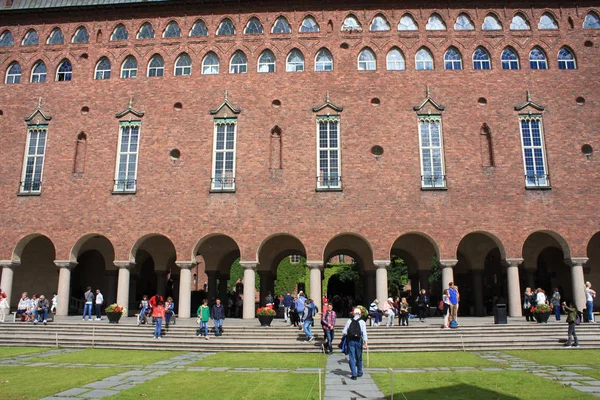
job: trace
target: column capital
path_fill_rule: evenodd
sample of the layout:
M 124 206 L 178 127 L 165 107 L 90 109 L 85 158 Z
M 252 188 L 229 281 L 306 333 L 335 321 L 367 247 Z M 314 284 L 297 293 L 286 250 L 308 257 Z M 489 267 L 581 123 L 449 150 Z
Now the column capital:
M 135 266 L 135 262 L 132 262 L 128 260 L 124 260 L 118 261 L 116 260 L 112 263 L 119 269 L 131 269 Z
M 239 262 L 240 266 L 244 269 L 249 269 L 256 270 L 258 266 L 258 263 L 255 261 L 241 261 Z
M 441 269 L 449 268 L 453 268 L 458 262 L 458 260 L 456 259 L 440 259 L 438 262 L 439 265 Z
M 176 261 L 175 264 L 176 264 L 178 268 L 182 269 L 191 270 L 191 269 L 195 264 L 191 262 L 187 261 Z
M 323 262 L 321 261 L 308 261 L 307 259 L 306 264 L 309 269 L 317 269 L 322 270 L 323 268 Z
M 566 259 L 564 260 L 565 264 L 566 264 L 572 267 L 581 266 L 582 266 L 588 262 L 589 258 L 587 257 L 573 257 L 570 259 Z
M 373 263 L 377 270 L 378 269 L 387 269 L 387 268 L 390 264 L 390 260 L 374 260 Z
M 79 263 L 75 261 L 65 260 L 54 260 L 54 264 L 59 268 L 66 268 L 70 270 L 74 269 L 78 264 Z
M 523 263 L 525 259 L 521 258 L 506 258 L 505 260 L 501 260 L 505 263 L 506 263 L 506 267 L 517 267 Z
M 19 266 L 20 266 L 21 262 L 20 261 L 8 260 L 0 260 L 0 268 L 15 268 Z

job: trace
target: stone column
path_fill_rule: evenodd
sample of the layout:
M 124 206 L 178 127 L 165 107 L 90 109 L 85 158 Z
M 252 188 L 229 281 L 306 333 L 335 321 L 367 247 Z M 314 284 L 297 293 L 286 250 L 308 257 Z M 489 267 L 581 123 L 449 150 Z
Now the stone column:
M 456 264 L 457 264 L 458 260 L 456 259 L 442 259 L 444 260 L 439 260 L 439 264 L 442 274 L 441 278 L 442 290 L 448 288 L 449 282 L 454 282 L 453 269 Z
M 475 315 L 480 317 L 485 315 L 484 303 L 483 302 L 483 297 L 482 270 L 472 270 L 473 284 L 473 291 L 474 311 Z
M 58 300 L 56 311 L 56 315 L 61 316 L 66 316 L 68 315 L 70 299 L 70 288 L 71 270 L 79 263 L 68 260 L 55 260 L 54 263 L 59 269 L 59 276 L 57 292 Z
M 380 260 L 373 262 L 376 267 L 375 275 L 376 281 L 376 296 L 380 301 L 379 307 L 382 308 L 385 303 L 385 301 L 388 297 L 388 281 L 387 268 L 390 262 L 386 260 Z M 369 304 L 373 300 L 368 300 Z
M 255 307 L 255 273 L 257 266 L 257 262 L 244 262 L 240 261 L 240 265 L 244 268 L 244 280 L 243 303 L 243 319 L 254 319 L 256 314 Z
M 521 293 L 519 271 L 519 265 L 523 263 L 523 258 L 506 258 L 507 274 L 508 296 L 508 315 L 511 317 L 518 317 L 522 316 L 522 310 Z
M 176 262 L 176 265 L 180 268 L 179 291 L 178 318 L 190 318 L 191 300 L 191 284 L 192 278 L 191 269 L 193 265 L 191 262 Z
M 213 300 L 216 296 L 217 292 L 217 277 L 218 271 L 204 271 L 207 275 L 208 279 L 208 295 L 209 303 L 213 301 Z
M 310 270 L 310 296 L 313 300 L 315 305 L 318 307 L 319 311 L 321 311 L 322 303 L 322 272 L 323 266 L 322 262 L 314 261 L 307 261 L 306 263 Z
M 7 301 L 10 307 L 12 292 L 13 280 L 14 272 L 14 268 L 21 264 L 17 262 L 10 260 L 2 260 L 0 263 L 0 268 L 2 268 L 2 273 L 0 283 L 0 287 L 7 295 Z
M 565 260 L 565 263 L 572 266 L 571 268 L 572 284 L 573 297 L 578 310 L 583 310 L 586 306 L 585 285 L 585 281 L 583 271 L 583 265 L 588 261 L 588 257 L 576 257 L 569 260 Z
M 129 303 L 130 283 L 130 269 L 136 264 L 129 261 L 114 261 L 114 265 L 119 269 L 118 277 L 117 300 L 117 304 L 122 305 L 129 309 L 130 301 Z M 60 296 L 59 301 L 60 303 Z

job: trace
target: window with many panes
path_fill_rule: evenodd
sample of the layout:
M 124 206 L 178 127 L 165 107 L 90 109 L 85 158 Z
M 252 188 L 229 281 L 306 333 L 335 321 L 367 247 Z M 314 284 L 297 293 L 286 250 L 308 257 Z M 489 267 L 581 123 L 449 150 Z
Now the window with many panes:
M 475 50 L 473 54 L 473 68 L 476 70 L 487 70 L 491 69 L 491 64 L 490 57 L 486 50 L 480 47 Z
M 36 31 L 32 29 L 26 33 L 22 43 L 23 46 L 29 46 L 38 45 L 39 43 L 39 38 Z
M 247 73 L 247 58 L 244 52 L 239 50 L 234 53 L 230 62 L 230 74 L 243 74 Z
M 291 28 L 286 18 L 282 16 L 281 16 L 276 19 L 272 29 L 272 33 L 291 33 Z
M 154 29 L 150 23 L 144 23 L 139 30 L 137 35 L 137 39 L 151 39 L 155 37 Z
M 211 191 L 235 191 L 235 167 L 237 118 L 216 118 L 214 122 L 213 164 L 211 187 Z
M 53 29 L 47 40 L 47 44 L 51 45 L 60 44 L 64 44 L 64 37 L 60 28 L 56 28 L 54 29 Z
M 11 63 L 8 68 L 6 74 L 5 83 L 8 84 L 16 84 L 20 83 L 22 71 L 21 67 L 19 63 L 15 61 L 15 62 Z
M 376 70 L 376 59 L 375 55 L 372 50 L 367 48 L 362 50 L 359 54 L 358 59 L 358 70 L 365 71 L 372 71 Z
M 116 41 L 127 40 L 128 38 L 128 34 L 127 30 L 124 25 L 120 24 L 115 27 L 115 28 L 110 38 L 111 41 Z
M 113 192 L 135 192 L 137 185 L 137 170 L 139 151 L 139 146 L 141 130 L 141 121 L 130 121 L 126 122 L 121 122 L 120 126 L 115 176 Z
M 192 72 L 192 63 L 191 59 L 188 54 L 182 53 L 177 59 L 175 63 L 174 76 L 190 76 Z
M 202 74 L 218 74 L 219 72 L 219 60 L 216 54 L 212 52 L 209 52 L 204 58 L 202 65 Z
M 322 48 L 324 49 L 319 50 L 315 58 L 315 71 L 319 72 L 328 71 L 333 71 L 333 58 L 331 54 L 328 49 Z
M 319 26 L 315 19 L 311 16 L 306 16 L 308 17 L 305 17 L 300 27 L 300 32 L 303 33 L 315 32 L 319 32 L 320 30 Z
M 262 25 L 258 18 L 254 17 L 248 21 L 248 22 L 244 30 L 244 34 L 263 34 L 264 30 Z
M 544 70 L 548 69 L 547 59 L 545 53 L 538 47 L 536 47 L 531 50 L 529 57 L 530 64 L 530 68 L 536 70 Z
M 446 188 L 446 180 L 443 156 L 443 147 L 441 117 L 440 115 L 424 115 L 418 117 L 419 129 L 420 160 L 421 162 L 421 182 L 422 188 Z
M 63 60 L 59 65 L 56 75 L 56 81 L 71 81 L 72 77 L 72 65 L 69 60 Z
M 163 58 L 159 55 L 157 54 L 152 57 L 148 65 L 148 72 L 147 76 L 150 77 L 159 77 L 164 76 L 164 63 Z
M 40 193 L 41 191 L 43 170 L 45 153 L 46 141 L 48 129 L 48 125 L 33 125 L 28 127 L 28 135 L 22 174 L 19 192 L 24 194 L 35 193 Z
M 233 24 L 230 19 L 226 18 L 220 24 L 217 30 L 217 36 L 225 36 L 234 35 L 235 33 L 235 29 Z
M 525 176 L 526 187 L 549 187 L 550 185 L 544 146 L 544 140 L 541 115 L 520 115 L 519 117 Z
M 416 70 L 433 70 L 434 67 L 433 62 L 433 58 L 430 52 L 426 48 L 422 48 L 415 54 L 415 64 Z
M 387 70 L 393 71 L 404 70 L 405 68 L 405 60 L 403 55 L 401 51 L 397 48 L 393 48 L 388 52 L 386 61 L 387 63 Z
M 576 69 L 576 64 L 575 57 L 572 51 L 566 47 L 562 47 L 559 51 L 558 56 L 558 65 L 559 69 L 564 70 L 572 70 Z
M 446 52 L 444 56 L 444 68 L 447 70 L 462 70 L 462 59 L 460 54 L 457 49 L 453 48 L 449 48 Z
M 181 37 L 181 31 L 177 22 L 173 21 L 171 21 L 167 26 L 164 31 L 163 36 L 165 38 L 177 38 Z
M 287 58 L 286 65 L 286 72 L 304 72 L 304 57 L 301 51 L 297 49 L 293 49 L 289 54 Z
M 95 79 L 98 80 L 110 79 L 111 69 L 111 64 L 108 58 L 104 57 L 102 58 L 101 58 L 97 64 L 95 72 Z
M 388 22 L 383 15 L 377 15 L 373 20 L 370 26 L 369 30 L 372 31 L 389 31 L 390 27 Z
M 258 73 L 264 73 L 275 72 L 275 67 L 276 67 L 274 54 L 269 50 L 264 50 L 259 57 L 258 62 Z
M 341 148 L 340 143 L 340 116 L 317 116 L 317 189 L 341 189 L 341 161 L 340 152 Z
M 82 26 L 83 27 L 79 27 L 73 36 L 72 41 L 74 43 L 88 43 L 89 41 L 89 36 L 88 32 L 86 28 Z
M 509 70 L 519 70 L 519 60 L 516 52 L 511 48 L 507 47 L 502 51 L 501 59 L 502 69 Z
M 14 40 L 11 32 L 7 30 L 5 30 L 0 36 L 0 47 L 9 47 L 14 45 Z
M 299 263 L 301 258 L 301 256 L 297 254 L 293 254 L 295 255 L 289 255 L 290 263 L 295 264 Z
M 47 69 L 45 63 L 41 60 L 36 63 L 32 69 L 31 78 L 31 82 L 34 83 L 44 83 L 46 80 L 47 73 Z
M 137 71 L 138 69 L 137 62 L 136 58 L 130 55 L 130 56 L 126 57 L 122 65 L 121 72 L 121 78 L 136 78 L 137 76 Z
M 197 20 L 194 24 L 190 30 L 189 35 L 191 37 L 208 36 L 208 30 L 203 20 Z

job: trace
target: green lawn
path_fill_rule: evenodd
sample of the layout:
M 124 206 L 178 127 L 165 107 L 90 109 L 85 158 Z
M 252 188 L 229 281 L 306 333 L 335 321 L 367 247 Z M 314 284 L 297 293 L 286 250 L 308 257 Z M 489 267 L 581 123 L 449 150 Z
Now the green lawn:
M 374 368 L 383 368 L 404 369 L 434 367 L 457 367 L 470 366 L 474 367 L 497 366 L 492 362 L 481 358 L 473 354 L 464 352 L 458 352 L 407 352 L 373 353 L 369 355 L 370 360 L 369 367 Z M 363 351 L 363 361 L 367 366 L 367 354 Z
M 94 368 L 34 368 L 22 366 L 2 367 L 0 378 L 0 398 L 3 400 L 23 399 L 32 400 L 45 397 L 76 387 L 127 371 L 127 369 L 113 368 L 100 369 Z
M 325 368 L 326 359 L 323 354 L 303 353 L 230 353 L 222 352 L 207 357 L 189 366 L 225 367 L 240 368 L 278 368 L 285 369 L 308 368 Z
M 155 399 L 173 399 L 244 400 L 314 400 L 318 399 L 318 374 L 272 373 L 259 372 L 251 373 L 209 372 L 174 372 L 159 378 L 153 379 L 141 385 L 121 392 L 110 398 L 115 399 L 138 399 L 142 398 Z
M 76 352 L 57 355 L 40 359 L 32 360 L 32 362 L 38 361 L 43 362 L 66 363 L 97 364 L 125 364 L 148 365 L 156 362 L 174 357 L 184 353 L 185 352 L 161 351 L 147 351 L 125 350 L 89 349 Z
M 35 353 L 39 353 L 51 350 L 50 348 L 26 347 L 0 347 L 0 358 Z
M 504 353 L 545 365 L 600 365 L 600 350 L 584 349 L 581 348 L 577 349 L 553 350 L 530 350 L 508 351 L 503 351 Z
M 470 399 L 493 400 L 569 400 L 594 398 L 593 396 L 528 373 L 521 371 L 513 371 L 493 372 L 448 373 L 393 373 L 394 399 L 403 399 L 402 392 L 408 399 L 431 400 L 455 400 Z M 370 374 L 387 398 L 391 397 L 390 374 Z

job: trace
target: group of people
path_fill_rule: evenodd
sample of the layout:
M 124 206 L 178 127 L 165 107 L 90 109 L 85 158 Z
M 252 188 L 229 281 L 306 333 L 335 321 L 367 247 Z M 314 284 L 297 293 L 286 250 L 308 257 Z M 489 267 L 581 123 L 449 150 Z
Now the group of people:
M 50 303 L 44 295 L 33 294 L 32 298 L 29 298 L 27 292 L 23 292 L 20 299 L 17 307 L 16 316 L 20 321 L 25 322 L 42 323 L 46 326 L 49 313 L 52 312 L 52 313 L 56 312 L 56 308 L 58 301 L 58 296 L 54 293 L 50 305 Z M 6 293 L 3 292 L 1 302 L 6 305 L 0 309 L 8 310 L 8 303 L 6 297 Z M 5 313 L 2 313 L 0 322 L 4 322 Z
M 200 337 L 205 337 L 206 340 L 209 340 L 209 329 L 208 324 L 210 319 L 213 319 L 214 323 L 214 332 L 216 337 L 221 336 L 223 331 L 223 322 L 225 318 L 225 308 L 221 303 L 220 299 L 216 299 L 211 309 L 208 304 L 208 300 L 204 299 L 202 303 L 197 310 L 197 321 L 199 325 L 197 336 Z
M 87 316 L 89 321 L 93 320 L 92 319 L 92 311 L 94 306 L 96 315 L 95 321 L 101 321 L 102 309 L 104 303 L 104 299 L 103 295 L 99 289 L 96 289 L 95 294 L 92 291 L 92 287 L 88 286 L 84 295 L 85 302 L 82 320 L 85 321 Z
M 408 326 L 410 317 L 410 307 L 406 297 L 398 298 L 397 296 L 395 300 L 390 297 L 386 301 L 381 308 L 379 299 L 375 299 L 369 306 L 368 314 L 374 327 L 379 327 L 383 322 L 383 318 L 386 318 L 385 326 L 389 327 L 394 325 L 394 320 L 397 316 L 399 326 Z M 424 288 L 417 301 L 419 309 L 419 319 L 422 323 L 425 321 L 427 310 L 429 307 L 429 299 Z

